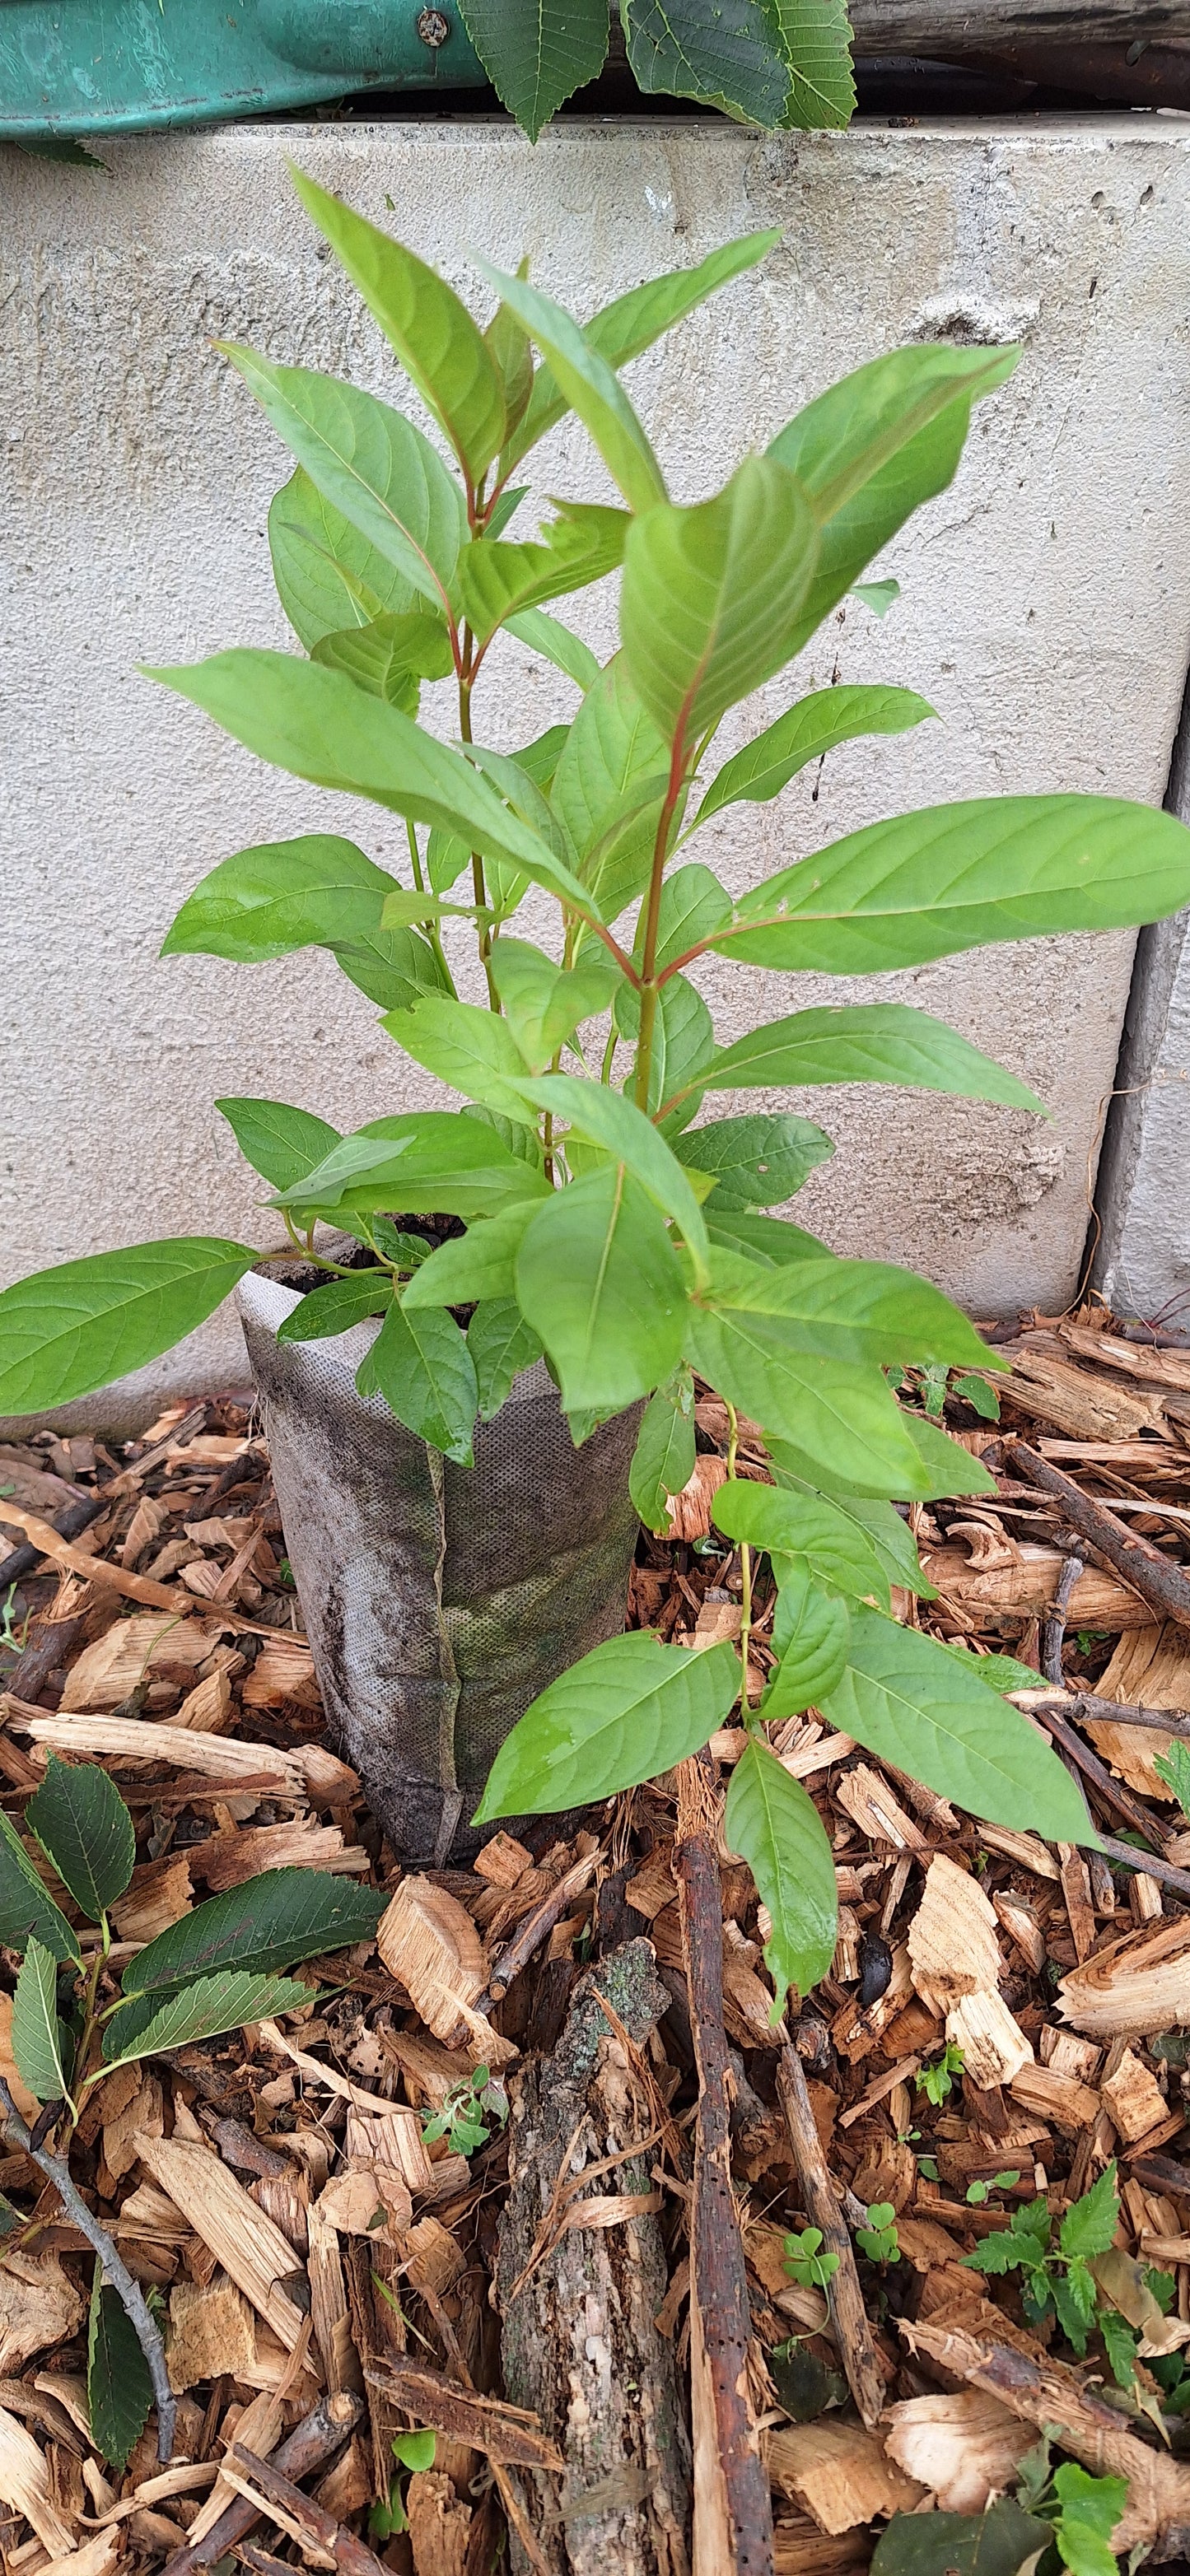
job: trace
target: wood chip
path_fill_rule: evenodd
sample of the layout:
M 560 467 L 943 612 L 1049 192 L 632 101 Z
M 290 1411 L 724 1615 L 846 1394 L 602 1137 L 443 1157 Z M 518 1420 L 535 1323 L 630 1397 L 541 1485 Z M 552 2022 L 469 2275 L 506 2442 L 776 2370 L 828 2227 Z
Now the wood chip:
M 207 2286 L 185 2278 L 175 2283 L 170 2294 L 170 2322 L 167 2356 L 171 2387 L 178 2393 L 224 2374 L 249 2384 L 256 2361 L 256 2330 L 252 2306 L 224 2270 L 218 2268 Z
M 955 2393 L 924 2396 L 894 2404 L 888 2411 L 887 2453 L 906 2474 L 931 2493 L 939 2511 L 977 2515 L 1012 2484 L 1020 2461 L 1033 2441 L 1032 2431 L 998 2400 L 979 2391 L 965 2389 Z
M 1182 1917 L 1150 1931 L 1128 1934 L 1098 1952 L 1060 1981 L 1057 2006 L 1063 2017 L 1078 2030 L 1100 2038 L 1149 2036 L 1190 2019 L 1190 1918 Z
M 55 2251 L 32 2253 L 19 2250 L 6 2254 L 0 2269 L 0 2376 L 17 2375 L 25 2361 L 40 2351 L 67 2342 L 84 2318 L 84 2299 Z
M 375 1942 L 384 1964 L 407 1990 L 416 2011 L 432 2033 L 450 2048 L 467 2051 L 472 2063 L 497 2063 L 501 2054 L 499 2040 L 474 2007 L 487 1982 L 487 1959 L 474 1923 L 458 1900 L 422 1876 L 402 1879 L 379 1925 Z
M 1190 1635 L 1173 1621 L 1149 1625 L 1122 1637 L 1108 1666 L 1095 1688 L 1095 1698 L 1180 1712 L 1190 1711 Z M 1175 1794 L 1154 1767 L 1153 1755 L 1167 1756 L 1173 1739 L 1156 1732 L 1098 1720 L 1087 1722 L 1086 1731 L 1095 1748 L 1129 1787 L 1145 1796 L 1169 1802 Z
M 999 1993 L 982 1993 L 964 1996 L 946 2017 L 947 2038 L 963 2049 L 965 2073 L 980 2090 L 987 2091 L 1010 2084 L 1017 2073 L 1032 2060 L 1033 2050 Z
M 837 1782 L 834 1793 L 836 1802 L 871 1840 L 887 1842 L 898 1852 L 925 1853 L 930 1848 L 927 1839 L 901 1806 L 881 1774 L 864 1764 L 858 1764 Z
M 942 1854 L 930 1861 L 921 1902 L 907 1935 L 913 1987 L 931 2012 L 942 2018 L 961 1998 L 997 1988 L 1001 1965 L 993 1908 L 975 1879 Z
M 15 2416 L 0 2407 L 0 2499 L 25 2516 L 50 2557 L 68 2556 L 75 2546 L 75 2535 L 52 2499 L 49 2457 Z
M 1053 2065 L 1045 2066 L 1030 2062 L 1019 2068 L 1011 2079 L 1009 2088 L 1013 2100 L 1068 2133 L 1078 2135 L 1096 2119 L 1101 2106 L 1098 2092 L 1072 2075 L 1063 2073 Z
M 298 1759 L 271 1746 L 148 1722 L 89 1716 L 46 1716 L 22 1720 L 22 1729 L 35 1741 L 60 1750 L 111 1759 L 127 1758 L 166 1763 L 220 1779 L 269 1777 L 277 1791 L 300 1801 L 304 1796 L 304 1782 Z
M 86 1647 L 69 1668 L 60 1706 L 61 1714 L 110 1711 L 126 1700 L 141 1681 L 150 1678 L 156 1663 L 194 1667 L 208 1659 L 216 1640 L 209 1628 L 195 1620 L 152 1614 L 122 1619 Z
M 292 2349 L 303 2327 L 303 2315 L 280 2285 L 300 2269 L 293 2247 L 210 2149 L 178 2138 L 156 2139 L 141 2134 L 137 2148 L 152 2177 L 183 2212 L 200 2238 L 233 2278 L 288 2351 Z
M 1131 2144 L 1144 2137 L 1166 2117 L 1168 2107 L 1151 2069 L 1143 2064 L 1131 2049 L 1126 2049 L 1112 2073 L 1104 2077 L 1101 2089 L 1102 2099 L 1121 2138 Z
M 775 2427 L 766 2437 L 767 2460 L 773 2485 L 782 2494 L 796 2498 L 824 2533 L 835 2535 L 877 2518 L 914 2510 L 924 2499 L 925 2489 L 886 2456 L 881 2436 L 858 2423 L 841 2423 L 827 2416 L 810 2424 Z

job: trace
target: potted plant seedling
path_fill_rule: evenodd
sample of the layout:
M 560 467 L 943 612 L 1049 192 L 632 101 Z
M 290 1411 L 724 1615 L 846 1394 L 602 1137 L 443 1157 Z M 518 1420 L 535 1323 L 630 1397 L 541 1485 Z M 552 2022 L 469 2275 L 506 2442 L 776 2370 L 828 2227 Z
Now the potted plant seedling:
M 1022 1083 L 932 1016 L 898 1002 L 796 1009 L 720 1047 L 696 975 L 704 956 L 843 978 L 1000 940 L 1155 920 L 1190 896 L 1190 834 L 1171 815 L 1103 796 L 991 797 L 891 818 L 789 862 L 734 901 L 695 848 L 700 825 L 733 801 L 772 799 L 805 762 L 846 737 L 911 727 L 930 711 L 907 691 L 840 686 L 799 700 L 720 767 L 713 748 L 723 716 L 791 663 L 908 515 L 953 477 L 973 407 L 1011 375 L 1016 350 L 926 344 L 893 351 L 819 396 L 697 505 L 677 506 L 618 370 L 716 285 L 765 256 L 765 234 L 634 292 L 581 328 L 523 275 L 481 271 L 497 302 L 485 329 L 421 261 L 303 178 L 301 200 L 361 292 L 438 427 L 438 445 L 374 396 L 240 348 L 227 352 L 298 462 L 270 518 L 276 580 L 303 651 L 233 650 L 159 676 L 258 754 L 303 778 L 366 797 L 405 826 L 406 874 L 323 831 L 225 858 L 183 907 L 165 947 L 251 960 L 322 944 L 378 1004 L 394 1045 L 466 1098 L 465 1108 L 382 1113 L 347 1137 L 301 1107 L 221 1103 L 305 1269 L 288 1289 L 248 1245 L 184 1239 L 68 1263 L 0 1297 L 0 1409 L 25 1413 L 73 1398 L 167 1347 L 239 1283 L 288 1539 L 330 1716 L 399 1845 L 445 1850 L 455 1824 L 603 1800 L 693 1755 L 738 1709 L 747 1744 L 733 1769 L 724 1830 L 765 1900 L 776 2002 L 824 1973 L 834 1944 L 835 1871 L 813 1804 L 769 1748 L 768 1724 L 807 1708 L 977 1816 L 1076 1842 L 1092 1836 L 1078 1787 L 981 1667 L 891 1618 L 890 1586 L 928 1590 L 897 1503 L 990 1488 L 985 1468 L 896 1401 L 889 1375 L 1001 1364 L 938 1289 L 887 1263 L 842 1258 L 770 1208 L 786 1203 L 830 1143 L 799 1116 L 718 1109 L 739 1093 L 860 1080 L 1039 1108 Z M 620 1628 L 631 1507 L 655 1530 L 693 1469 L 694 1374 L 764 1432 L 775 1483 L 739 1477 L 734 1433 L 714 1519 L 742 1565 L 743 1638 L 696 1654 Z M 508 627 L 580 687 L 578 712 L 514 754 L 490 749 L 489 650 Z M 570 406 L 586 426 L 620 498 L 565 498 L 534 537 L 513 532 L 525 456 Z M 602 669 L 545 605 L 609 575 L 619 578 L 620 648 Z M 763 1549 L 776 1573 L 775 1670 L 757 1706 L 747 1692 L 752 1565 Z M 451 915 L 475 926 L 485 1000 L 459 999 L 440 934 Z M 554 903 L 558 934 L 546 948 L 515 926 L 528 887 Z M 453 691 L 453 742 L 418 720 L 419 691 L 441 680 Z

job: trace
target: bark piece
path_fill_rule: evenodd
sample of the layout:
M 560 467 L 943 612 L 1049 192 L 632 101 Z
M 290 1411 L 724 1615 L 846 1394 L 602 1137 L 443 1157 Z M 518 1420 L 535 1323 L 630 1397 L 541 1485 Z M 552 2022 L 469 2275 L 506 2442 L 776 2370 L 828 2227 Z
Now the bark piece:
M 328 2389 L 334 2392 L 346 2389 L 363 2393 L 362 2366 L 352 2338 L 344 2273 L 337 2232 L 328 2213 L 316 2201 L 307 2212 L 308 2260 L 313 2328 Z
M 405 2501 L 415 2576 L 464 2576 L 473 2511 L 459 2499 L 451 2479 L 436 2469 L 416 2473 L 409 2479 Z
M 1004 1615 L 1043 1617 L 1049 1612 L 1066 1559 L 1057 1549 L 1025 1541 L 1019 1548 L 1019 1563 L 985 1569 L 961 1548 L 948 1546 L 922 1551 L 923 1569 L 940 1594 L 943 1611 L 951 1604 L 964 1615 L 959 1625 L 965 1628 L 971 1615 L 995 1625 Z M 1068 1604 L 1069 1621 L 1117 1633 L 1146 1626 L 1153 1615 L 1143 1599 L 1117 1576 L 1091 1567 L 1078 1578 Z
M 668 2285 L 658 2218 L 642 2214 L 606 2231 L 566 2231 L 528 2272 L 559 2183 L 633 2143 L 643 2126 L 636 2085 L 598 2000 L 603 1992 L 633 2043 L 642 2044 L 670 2004 L 656 1976 L 651 1947 L 642 1937 L 607 1956 L 576 1985 L 563 2035 L 552 2058 L 513 2079 L 509 2196 L 501 2223 L 498 2274 L 505 2384 L 516 2405 L 532 2408 L 564 2465 L 564 2491 L 537 2477 L 529 2481 L 529 2523 L 548 2567 L 564 2576 L 684 2576 L 691 2463 L 677 2391 L 673 2349 L 654 2324 Z M 652 2156 L 647 2148 L 597 2178 L 596 2190 L 639 2196 L 647 2187 Z M 518 2542 L 514 2542 L 514 2568 L 529 2564 Z
M 246 1706 L 276 1708 L 288 1701 L 301 1708 L 317 1710 L 321 1704 L 310 1647 L 298 1639 L 281 1637 L 266 1642 L 242 1686 L 241 1697 Z
M 28 2253 L 19 2250 L 7 2255 L 0 2269 L 0 2375 L 17 2375 L 29 2357 L 69 2339 L 84 2315 L 84 2301 L 56 2252 Z
M 860 2529 L 834 2536 L 822 2534 L 810 2516 L 797 2513 L 781 2515 L 774 2528 L 774 2560 L 776 2576 L 850 2576 L 850 2571 L 868 2567 L 872 2546 L 870 2535 Z
M 217 1834 L 195 1847 L 189 1856 L 194 1875 L 201 1878 L 213 1895 L 275 1868 L 297 1866 L 338 1874 L 368 1874 L 368 1856 L 361 1846 L 346 1844 L 341 1828 L 334 1824 L 320 1824 L 308 1814 L 278 1824 Z
M 1094 1693 L 1096 1699 L 1185 1712 L 1190 1706 L 1190 1643 L 1185 1630 L 1172 1621 L 1152 1624 L 1122 1638 Z M 1147 1733 L 1123 1723 L 1087 1718 L 1086 1730 L 1095 1747 L 1127 1785 L 1138 1792 L 1166 1803 L 1174 1794 L 1153 1765 L 1154 1754 L 1167 1755 L 1175 1736 Z
M 12 2040 L 13 1998 L 7 1994 L 0 1994 L 0 2076 L 6 2084 L 19 2112 L 27 2122 L 34 2123 L 39 2115 L 40 2106 L 25 2084 L 17 2066 Z
M 38 2571 L 38 2576 L 110 2576 L 123 2549 L 123 2535 L 118 2526 L 99 2531 L 63 2556 L 52 2559 Z
M 526 1846 L 501 1830 L 485 1844 L 477 1856 L 473 1865 L 475 1873 L 493 1887 L 507 1891 L 515 1887 L 520 1879 L 533 1868 L 533 1856 Z
M 1061 2015 L 1078 2030 L 1097 2038 L 1149 2036 L 1190 2019 L 1190 1919 L 1184 1916 L 1161 1924 L 1160 1929 L 1129 1933 L 1098 1952 L 1061 1980 L 1058 1992 Z
M 1161 1619 L 1172 1619 L 1184 1628 L 1190 1628 L 1190 1578 L 1139 1531 L 1130 1528 L 1103 1505 L 1095 1501 L 1050 1462 L 1019 1441 L 1009 1439 L 1003 1444 L 1010 1463 L 1061 1504 L 1064 1520 L 1096 1549 Z
M 483 2454 L 497 2464 L 528 2468 L 559 2477 L 566 2466 L 561 2451 L 542 2425 L 536 2412 L 480 2394 L 403 2353 L 376 2354 L 365 2376 L 415 2420 Z
M 1124 2053 L 1114 2071 L 1104 2078 L 1101 2089 L 1103 2101 L 1121 2138 L 1131 2144 L 1142 2138 L 1166 2117 L 1168 2107 L 1151 2070 L 1129 2048 Z
M 877 2518 L 914 2510 L 923 2500 L 925 2489 L 888 2458 L 880 2436 L 858 2423 L 821 2418 L 811 2423 L 779 2427 L 770 2432 L 767 2442 L 768 2465 L 773 2484 L 782 2493 L 793 2497 L 807 2510 L 823 2533 L 835 2535 Z
M 1012 2483 L 1018 2464 L 1035 2437 L 999 2400 L 974 2389 L 930 2396 L 900 2402 L 889 2409 L 886 2448 L 889 2456 L 907 2474 L 931 2493 L 940 2511 L 978 2514 Z
M 324 2188 L 313 2208 L 319 2219 L 334 2232 L 399 2246 L 412 2218 L 412 2202 L 406 2187 L 397 2172 L 369 2165 L 335 2176 Z
M 839 2257 L 830 2303 L 835 2335 L 855 2402 L 866 2426 L 877 2423 L 885 2404 L 885 2387 L 859 2283 L 854 2248 L 826 2162 L 801 2061 L 788 2043 L 783 2049 L 778 2068 L 778 2091 L 797 2171 L 800 2197 L 810 2223 L 820 2230 L 826 2249 Z
M 217 2270 L 208 2286 L 184 2278 L 175 2283 L 170 2294 L 170 2331 L 166 2354 L 171 2386 L 179 2393 L 224 2374 L 249 2384 L 256 2364 L 256 2337 L 253 2313 L 248 2301 L 223 2270 Z

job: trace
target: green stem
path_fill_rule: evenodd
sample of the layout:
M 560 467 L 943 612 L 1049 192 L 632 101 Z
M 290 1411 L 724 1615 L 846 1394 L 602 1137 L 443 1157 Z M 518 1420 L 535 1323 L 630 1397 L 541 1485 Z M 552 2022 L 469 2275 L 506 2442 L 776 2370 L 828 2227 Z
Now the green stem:
M 683 735 L 680 729 L 673 744 L 668 789 L 660 814 L 654 844 L 641 967 L 640 1025 L 636 1059 L 635 1096 L 637 1106 L 648 1114 L 652 1050 L 658 986 L 655 973 L 660 903 L 671 827 L 684 785 Z
M 422 926 L 443 977 L 446 989 L 452 998 L 457 998 L 456 988 L 442 946 L 439 925 L 431 916 Z M 426 889 L 415 829 L 413 822 L 406 820 L 406 830 L 411 859 L 415 890 L 419 893 L 425 893 Z
M 471 717 L 471 693 L 474 676 L 471 631 L 464 628 L 464 665 L 458 677 L 459 722 L 461 739 L 468 744 L 473 740 Z M 492 944 L 490 925 L 485 922 L 478 929 L 479 952 L 487 983 L 490 1009 L 499 1015 L 502 1007 L 492 974 L 490 961 Z M 471 854 L 472 885 L 477 908 L 486 909 L 487 899 L 482 856 L 474 849 Z
M 613 1022 L 609 1033 L 602 1060 L 599 1079 L 604 1086 L 610 1085 L 613 1063 L 619 1040 L 619 1034 Z
M 741 1620 L 740 1643 L 741 1667 L 741 1708 L 744 1724 L 751 1730 L 751 1712 L 749 1694 L 749 1654 L 752 1619 L 752 1581 L 751 1548 L 746 1542 L 740 1546 L 741 1577 Z M 729 1400 L 724 1398 L 729 1424 L 729 1443 L 727 1459 L 728 1480 L 735 1478 L 739 1433 L 737 1412 Z

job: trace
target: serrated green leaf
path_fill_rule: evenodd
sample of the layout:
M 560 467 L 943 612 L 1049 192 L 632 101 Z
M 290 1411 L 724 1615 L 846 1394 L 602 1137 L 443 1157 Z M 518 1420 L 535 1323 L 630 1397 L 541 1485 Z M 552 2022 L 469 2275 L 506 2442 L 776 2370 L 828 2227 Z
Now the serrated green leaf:
M 645 93 L 687 97 L 720 109 L 740 121 L 772 128 L 781 123 L 790 91 L 790 71 L 775 12 L 761 0 L 668 0 L 624 0 L 623 18 L 629 61 L 637 84 Z
M 172 1991 L 164 2000 L 149 1995 L 121 2005 L 105 2024 L 102 2049 L 103 2064 L 110 2066 L 166 2052 L 240 2028 L 247 2022 L 270 2018 L 308 2006 L 315 1998 L 310 1987 L 299 1981 L 241 1969 L 227 1969 Z
M 450 1313 L 433 1306 L 406 1315 L 401 1305 L 393 1304 L 357 1373 L 356 1383 L 361 1395 L 381 1394 L 399 1421 L 427 1443 L 463 1467 L 473 1465 L 473 1434 L 478 1402 L 475 1372 L 465 1337 Z
M 1066 2258 L 1084 2258 L 1107 2253 L 1114 2241 L 1121 2213 L 1114 2158 L 1091 2189 L 1066 2210 L 1059 2227 L 1059 2249 Z
M 12 2005 L 11 2040 L 17 2070 L 28 2089 L 42 2105 L 66 2098 L 69 2088 L 63 2060 L 62 2039 L 56 2005 L 58 1962 L 53 1952 L 34 1936 L 30 1935 L 19 1972 Z
M 931 2512 L 927 2514 L 904 2512 L 893 2515 L 880 2537 L 872 2563 L 874 2576 L 1014 2576 L 1045 2549 L 1051 2536 L 1049 2524 L 1026 2512 L 1014 2499 L 1003 2497 L 980 2513 Z
M 921 696 L 898 687 L 842 685 L 811 693 L 750 742 L 721 768 L 703 799 L 695 819 L 695 827 L 735 800 L 770 801 L 808 764 L 842 742 L 861 736 L 897 734 L 936 716 L 936 711 Z
M 1108 2476 L 1095 2478 L 1075 2462 L 1063 2461 L 1054 2473 L 1053 2484 L 1061 2509 L 1052 2533 L 1060 2556 L 1074 2576 L 1111 2576 L 1117 2564 L 1111 2541 L 1128 2505 L 1129 2488 L 1127 2478 Z
M 0 1943 L 21 1954 L 33 1935 L 61 1962 L 79 1959 L 79 1939 L 46 1888 L 8 1817 L 0 1810 Z
M 81 1911 L 95 1924 L 128 1886 L 137 1857 L 133 1818 L 109 1775 L 95 1762 L 68 1764 L 51 1751 L 44 1780 L 27 1803 L 25 1817 L 54 1870 Z
M 1152 1757 L 1153 1765 L 1159 1776 L 1173 1792 L 1184 1813 L 1190 1816 L 1190 1747 L 1172 1738 L 1166 1753 L 1155 1753 Z
M 177 1238 L 72 1261 L 17 1282 L 0 1293 L 0 1407 L 8 1414 L 39 1413 L 105 1386 L 171 1348 L 211 1314 L 258 1259 L 257 1251 L 218 1238 Z
M 773 1555 L 779 1583 L 784 1581 L 787 1564 L 850 1600 L 862 1601 L 873 1596 L 887 1610 L 890 1598 L 888 1580 L 871 1541 L 858 1525 L 823 1495 L 808 1497 L 750 1480 L 728 1478 L 712 1499 L 712 1513 L 716 1526 L 736 1544 L 746 1543 Z
M 346 1279 L 337 1279 L 304 1295 L 278 1328 L 277 1342 L 302 1343 L 340 1335 L 366 1319 L 385 1312 L 393 1297 L 393 1282 L 388 1272 L 371 1266 Z
M 609 25 L 607 0 L 543 0 L 475 0 L 467 0 L 463 14 L 469 36 L 500 99 L 533 144 L 554 113 L 575 89 L 598 76 L 607 55 Z
M 621 633 L 630 679 L 666 743 L 688 746 L 786 662 L 787 640 L 812 576 L 818 545 L 817 523 L 797 480 L 771 459 L 748 458 L 714 499 L 685 508 L 662 502 L 635 519 L 627 537 L 620 601 Z
M 842 1680 L 820 1704 L 823 1716 L 866 1748 L 987 1821 L 1044 1834 L 1046 1838 L 1094 1846 L 1097 1840 L 1077 1784 L 1034 1727 L 960 1668 L 940 1644 L 866 1609 L 853 1613 L 847 1666 Z
M 781 41 L 791 72 L 790 89 L 781 123 L 784 128 L 804 130 L 846 128 L 855 108 L 856 96 L 851 57 L 851 32 L 845 0 L 772 0 Z
M 234 1968 L 259 1973 L 282 1969 L 372 1938 L 385 1905 L 384 1895 L 333 1874 L 299 1867 L 273 1869 L 200 1905 L 168 1927 L 126 1964 L 123 1983 L 126 1997 L 151 1993 L 157 1997 L 222 1970 Z
M 522 1812 L 560 1812 L 574 1804 L 594 1802 L 656 1775 L 699 1749 L 725 1719 L 739 1690 L 739 1663 L 733 1649 L 724 1643 L 699 1653 L 663 1645 L 650 1631 L 637 1631 L 615 1638 L 586 1655 L 536 1699 L 499 1750 L 474 1822 Z
M 253 1169 L 278 1188 L 286 1188 L 301 1180 L 340 1141 L 339 1132 L 323 1120 L 290 1105 L 264 1100 L 221 1098 L 213 1104 L 230 1126 L 241 1151 Z
M 643 1523 L 654 1532 L 662 1533 L 668 1525 L 671 1501 L 679 1495 L 693 1473 L 695 1464 L 694 1387 L 690 1371 L 683 1366 L 651 1397 L 642 1417 L 629 1476 L 630 1497 Z
M 807 1010 L 753 1030 L 714 1056 L 702 1087 L 711 1090 L 863 1082 L 888 1083 L 1006 1103 L 1045 1114 L 1043 1105 L 1022 1082 L 932 1015 L 903 1004 L 878 1004 Z
M 536 1333 L 522 1315 L 514 1298 L 480 1300 L 468 1328 L 467 1342 L 476 1374 L 479 1416 L 484 1423 L 494 1419 L 505 1402 L 518 1375 L 541 1358 L 541 1343 Z
M 107 2465 L 123 2471 L 147 2421 L 153 2398 L 152 2384 L 141 2344 L 117 2290 L 104 2281 L 101 2262 L 95 2264 L 89 2315 L 87 2393 L 91 2438 Z
M 771 1675 L 761 1706 L 765 1722 L 782 1720 L 814 1706 L 836 1685 L 845 1668 L 851 1621 L 845 1600 L 823 1590 L 804 1565 L 788 1559 L 781 1568 L 781 1583 L 773 1619 L 772 1645 L 779 1662 Z
M 775 1986 L 773 2023 L 780 2021 L 790 1985 L 804 1997 L 829 1970 L 834 1954 L 838 1924 L 837 1885 L 831 1847 L 810 1797 L 767 1746 L 752 1738 L 732 1771 L 724 1818 L 724 1836 L 729 1848 L 747 1861 L 772 1924 L 763 1953 Z
M 1050 2289 L 1059 2325 L 1080 2358 L 1085 2355 L 1089 2331 L 1096 2317 L 1096 2284 L 1083 2260 L 1075 2259 L 1069 2263 L 1065 2273 L 1055 2269 L 1051 2276 Z

